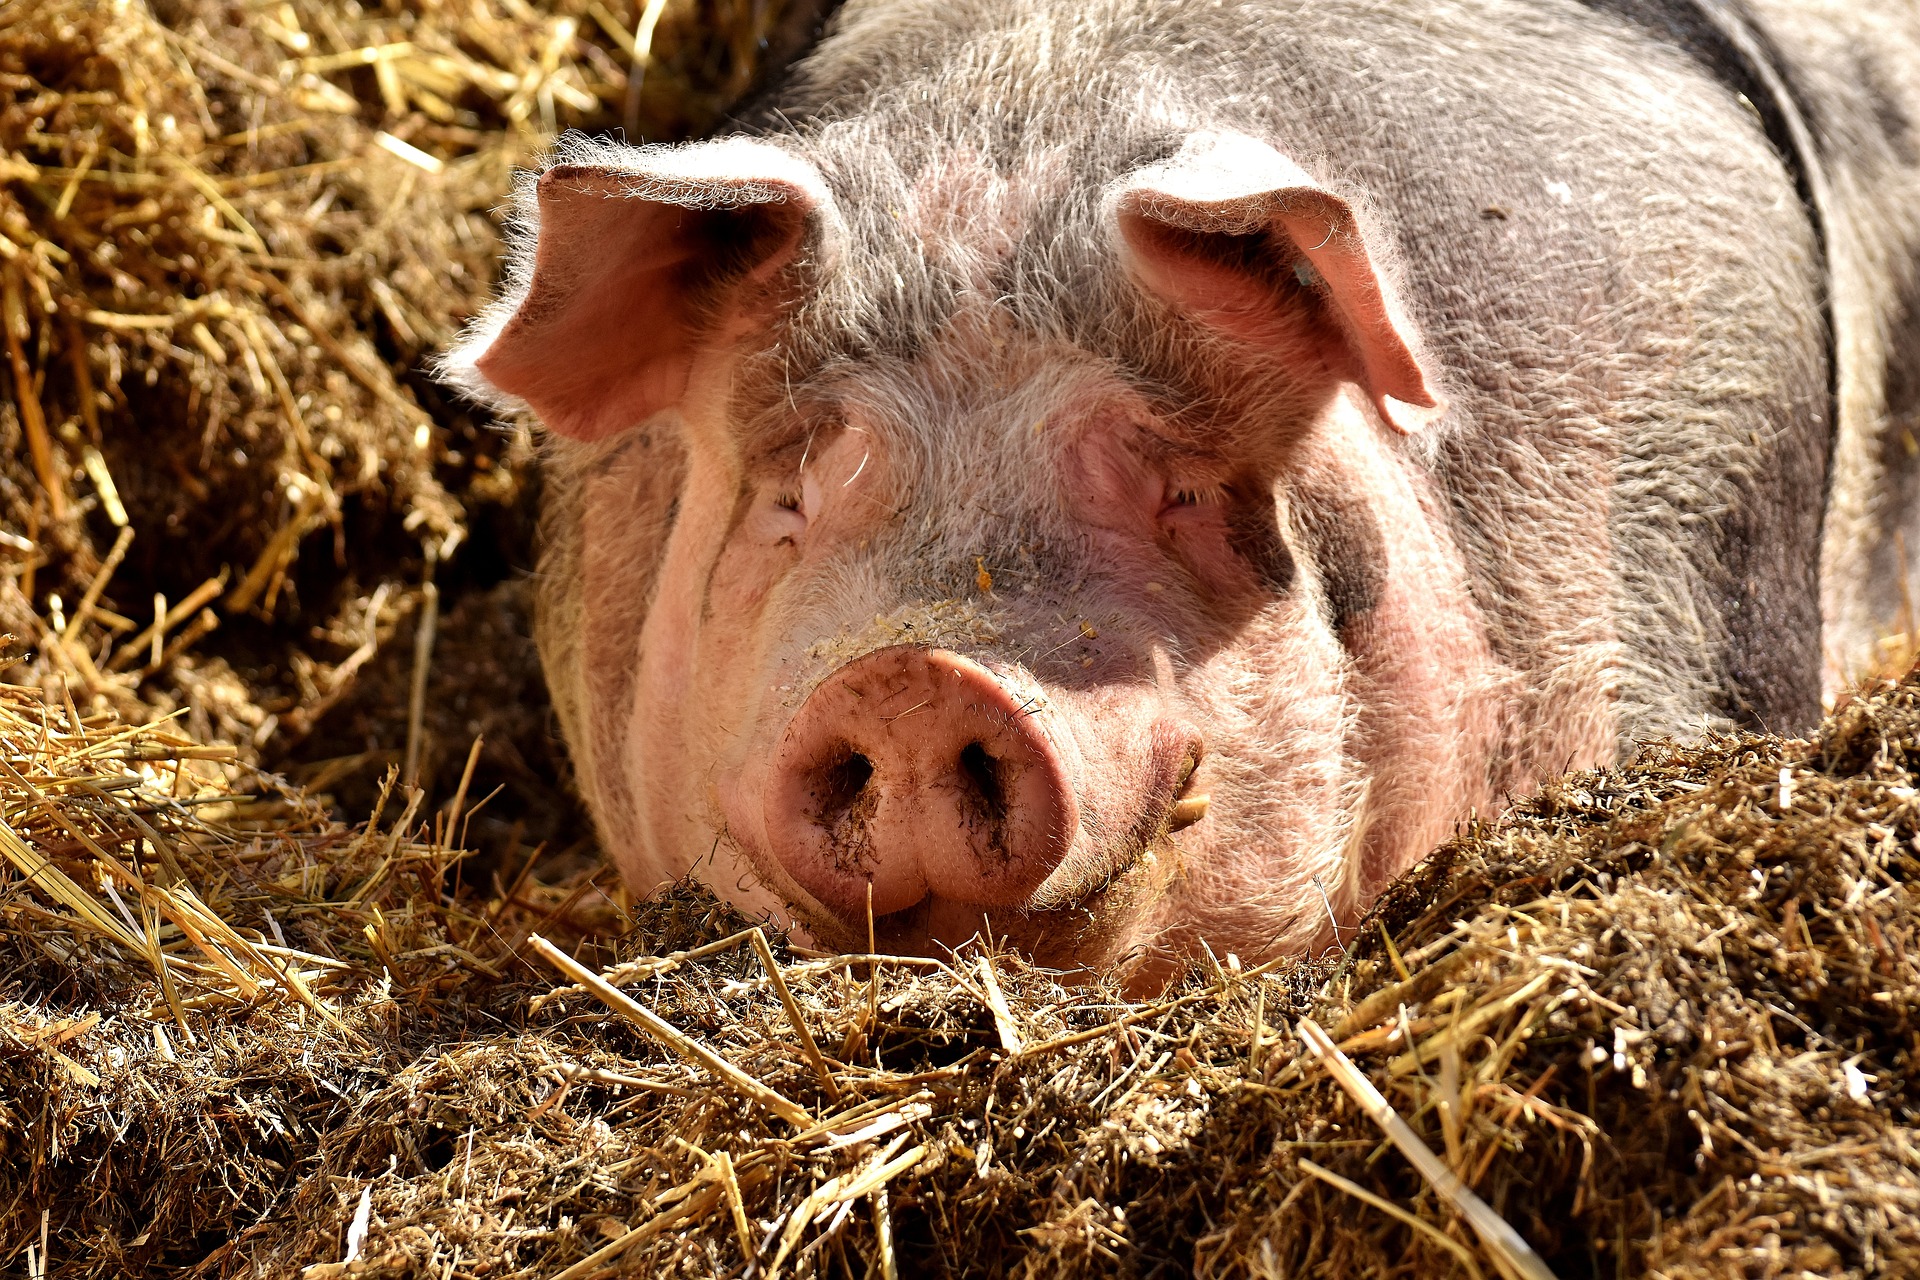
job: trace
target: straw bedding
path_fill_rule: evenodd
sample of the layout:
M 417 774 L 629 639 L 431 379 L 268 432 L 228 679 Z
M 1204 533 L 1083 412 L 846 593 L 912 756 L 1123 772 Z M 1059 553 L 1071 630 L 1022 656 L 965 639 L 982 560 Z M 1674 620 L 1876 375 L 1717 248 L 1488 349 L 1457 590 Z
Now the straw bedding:
M 589 855 L 551 754 L 520 603 L 532 479 L 525 433 L 493 433 L 432 390 L 418 363 L 485 294 L 496 240 L 486 211 L 551 129 L 572 122 L 675 137 L 710 123 L 815 10 L 745 1 L 641 6 L 477 0 L 385 6 L 47 3 L 0 10 L 0 289 L 6 345 L 0 375 L 0 743 L 0 1270 L 13 1275 L 506 1276 L 618 1275 L 1788 1276 L 1920 1274 L 1920 1162 L 1912 1088 L 1920 983 L 1914 892 L 1920 681 L 1878 680 L 1840 707 L 1810 742 L 1745 737 L 1649 750 L 1633 768 L 1565 777 L 1497 823 L 1472 827 L 1403 880 L 1335 953 L 1262 965 L 1209 955 L 1154 1001 L 1036 970 L 986 944 L 938 961 L 817 956 L 756 933 L 691 885 L 634 905 Z
M 6 878 L 0 893 L 0 1255 L 56 1274 L 464 1275 L 721 1274 L 802 1275 L 1505 1275 L 1527 1266 L 1471 1230 L 1300 1040 L 1323 1027 L 1426 1145 L 1560 1276 L 1907 1275 L 1920 1264 L 1920 1161 L 1911 1088 L 1920 974 L 1915 853 L 1920 681 L 1858 695 L 1806 743 L 1744 737 L 1652 752 L 1635 768 L 1566 777 L 1499 823 L 1463 834 L 1400 884 L 1341 954 L 1256 968 L 1223 956 L 1147 1004 L 977 949 L 941 962 L 812 956 L 735 937 L 709 954 L 678 954 L 731 936 L 744 924 L 685 885 L 615 922 L 569 901 L 453 887 L 448 843 L 399 816 L 354 829 L 163 726 L 131 732 L 10 689 L 3 726 Z M 609 970 L 612 996 L 577 989 L 554 964 L 574 952 Z M 613 1011 L 622 995 L 667 1028 L 644 1029 Z

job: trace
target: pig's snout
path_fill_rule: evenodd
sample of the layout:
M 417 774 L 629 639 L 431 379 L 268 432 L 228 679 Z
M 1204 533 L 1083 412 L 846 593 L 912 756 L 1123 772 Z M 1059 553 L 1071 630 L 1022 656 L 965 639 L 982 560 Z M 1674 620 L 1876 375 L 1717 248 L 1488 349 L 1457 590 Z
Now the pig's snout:
M 896 647 L 873 652 L 842 667 L 814 690 L 790 722 L 776 756 L 764 803 L 772 853 L 800 886 L 851 926 L 865 921 L 870 883 L 875 917 L 912 908 L 928 898 L 987 907 L 1023 904 L 1065 858 L 1078 824 L 1077 802 L 1037 690 L 1024 691 L 963 656 L 939 649 Z

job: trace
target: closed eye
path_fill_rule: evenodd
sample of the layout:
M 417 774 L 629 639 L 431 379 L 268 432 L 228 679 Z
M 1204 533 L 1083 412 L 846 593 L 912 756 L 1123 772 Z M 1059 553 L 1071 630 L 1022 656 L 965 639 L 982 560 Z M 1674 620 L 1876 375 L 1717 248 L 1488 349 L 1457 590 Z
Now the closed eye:
M 1228 495 L 1225 486 L 1220 484 L 1171 484 L 1166 488 L 1161 514 L 1165 516 L 1180 511 L 1189 511 L 1225 505 Z
M 772 490 L 770 505 L 762 508 L 757 520 L 774 546 L 795 545 L 809 526 L 804 488 L 798 485 Z

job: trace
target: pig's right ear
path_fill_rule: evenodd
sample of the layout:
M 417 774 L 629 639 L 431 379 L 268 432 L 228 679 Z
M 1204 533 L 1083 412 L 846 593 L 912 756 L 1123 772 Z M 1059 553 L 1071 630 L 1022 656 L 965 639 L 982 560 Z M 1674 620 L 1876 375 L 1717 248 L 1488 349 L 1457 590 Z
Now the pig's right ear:
M 1410 433 L 1438 419 L 1445 412 L 1425 369 L 1416 332 L 1394 297 L 1376 245 L 1370 247 L 1352 207 L 1267 143 L 1243 134 L 1205 132 L 1189 137 L 1175 157 L 1120 179 L 1106 193 L 1105 212 L 1124 259 L 1146 288 L 1197 320 L 1240 341 L 1282 356 L 1320 362 L 1338 378 L 1359 385 L 1392 427 Z
M 577 140 L 519 194 L 514 261 L 504 297 L 479 318 L 441 365 L 441 375 L 496 406 L 526 405 L 554 433 L 589 442 L 625 429 L 682 400 L 695 354 L 705 344 L 733 339 L 768 322 L 781 303 L 776 278 L 805 253 L 818 265 L 834 257 L 845 233 L 825 181 L 814 166 L 771 144 L 748 138 L 683 146 L 631 148 Z

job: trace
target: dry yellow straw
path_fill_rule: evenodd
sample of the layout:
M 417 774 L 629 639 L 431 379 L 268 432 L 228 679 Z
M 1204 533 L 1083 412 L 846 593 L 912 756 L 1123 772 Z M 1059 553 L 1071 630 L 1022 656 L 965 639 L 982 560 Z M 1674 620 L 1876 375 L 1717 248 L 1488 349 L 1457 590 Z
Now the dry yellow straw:
M 977 967 L 985 989 L 987 1003 L 993 1015 L 999 1039 L 1008 1054 L 1017 1058 L 1023 1051 L 1025 1045 L 1018 1031 L 1017 1024 L 1000 988 L 990 956 L 981 956 Z
M 1553 1273 L 1520 1234 L 1457 1176 L 1408 1125 L 1388 1101 L 1317 1023 L 1303 1017 L 1297 1025 L 1301 1038 L 1337 1082 L 1379 1126 L 1434 1190 L 1473 1226 L 1482 1243 L 1505 1272 L 1532 1280 L 1556 1280 Z
M 558 969 L 657 1040 L 735 1086 L 740 1091 L 790 1123 L 803 1128 L 813 1123 L 808 1110 L 772 1089 L 680 1031 L 537 934 L 530 935 L 527 942 Z
M 812 1035 L 797 1001 L 793 995 L 763 933 L 756 928 L 749 931 L 749 937 L 781 1002 L 788 1019 L 797 1035 L 803 1052 L 819 1078 L 830 1100 L 837 1102 L 841 1097 L 841 1091 Z
M 1379 1210 L 1425 1235 L 1450 1252 L 1460 1261 L 1474 1280 L 1482 1280 L 1482 1274 L 1469 1249 L 1433 1225 L 1363 1187 L 1305 1158 L 1297 1160 L 1298 1166 L 1313 1176 Z
M 718 1204 L 726 1191 L 709 1166 L 688 1183 L 672 1189 L 655 1198 L 655 1205 L 667 1205 L 651 1218 L 554 1275 L 550 1280 L 573 1280 L 595 1273 L 622 1254 L 686 1220 L 702 1218 Z M 737 1172 L 736 1179 L 740 1185 L 756 1184 L 770 1176 L 768 1169 L 760 1168 L 750 1172 Z M 676 1196 L 684 1196 L 677 1205 L 672 1203 Z

